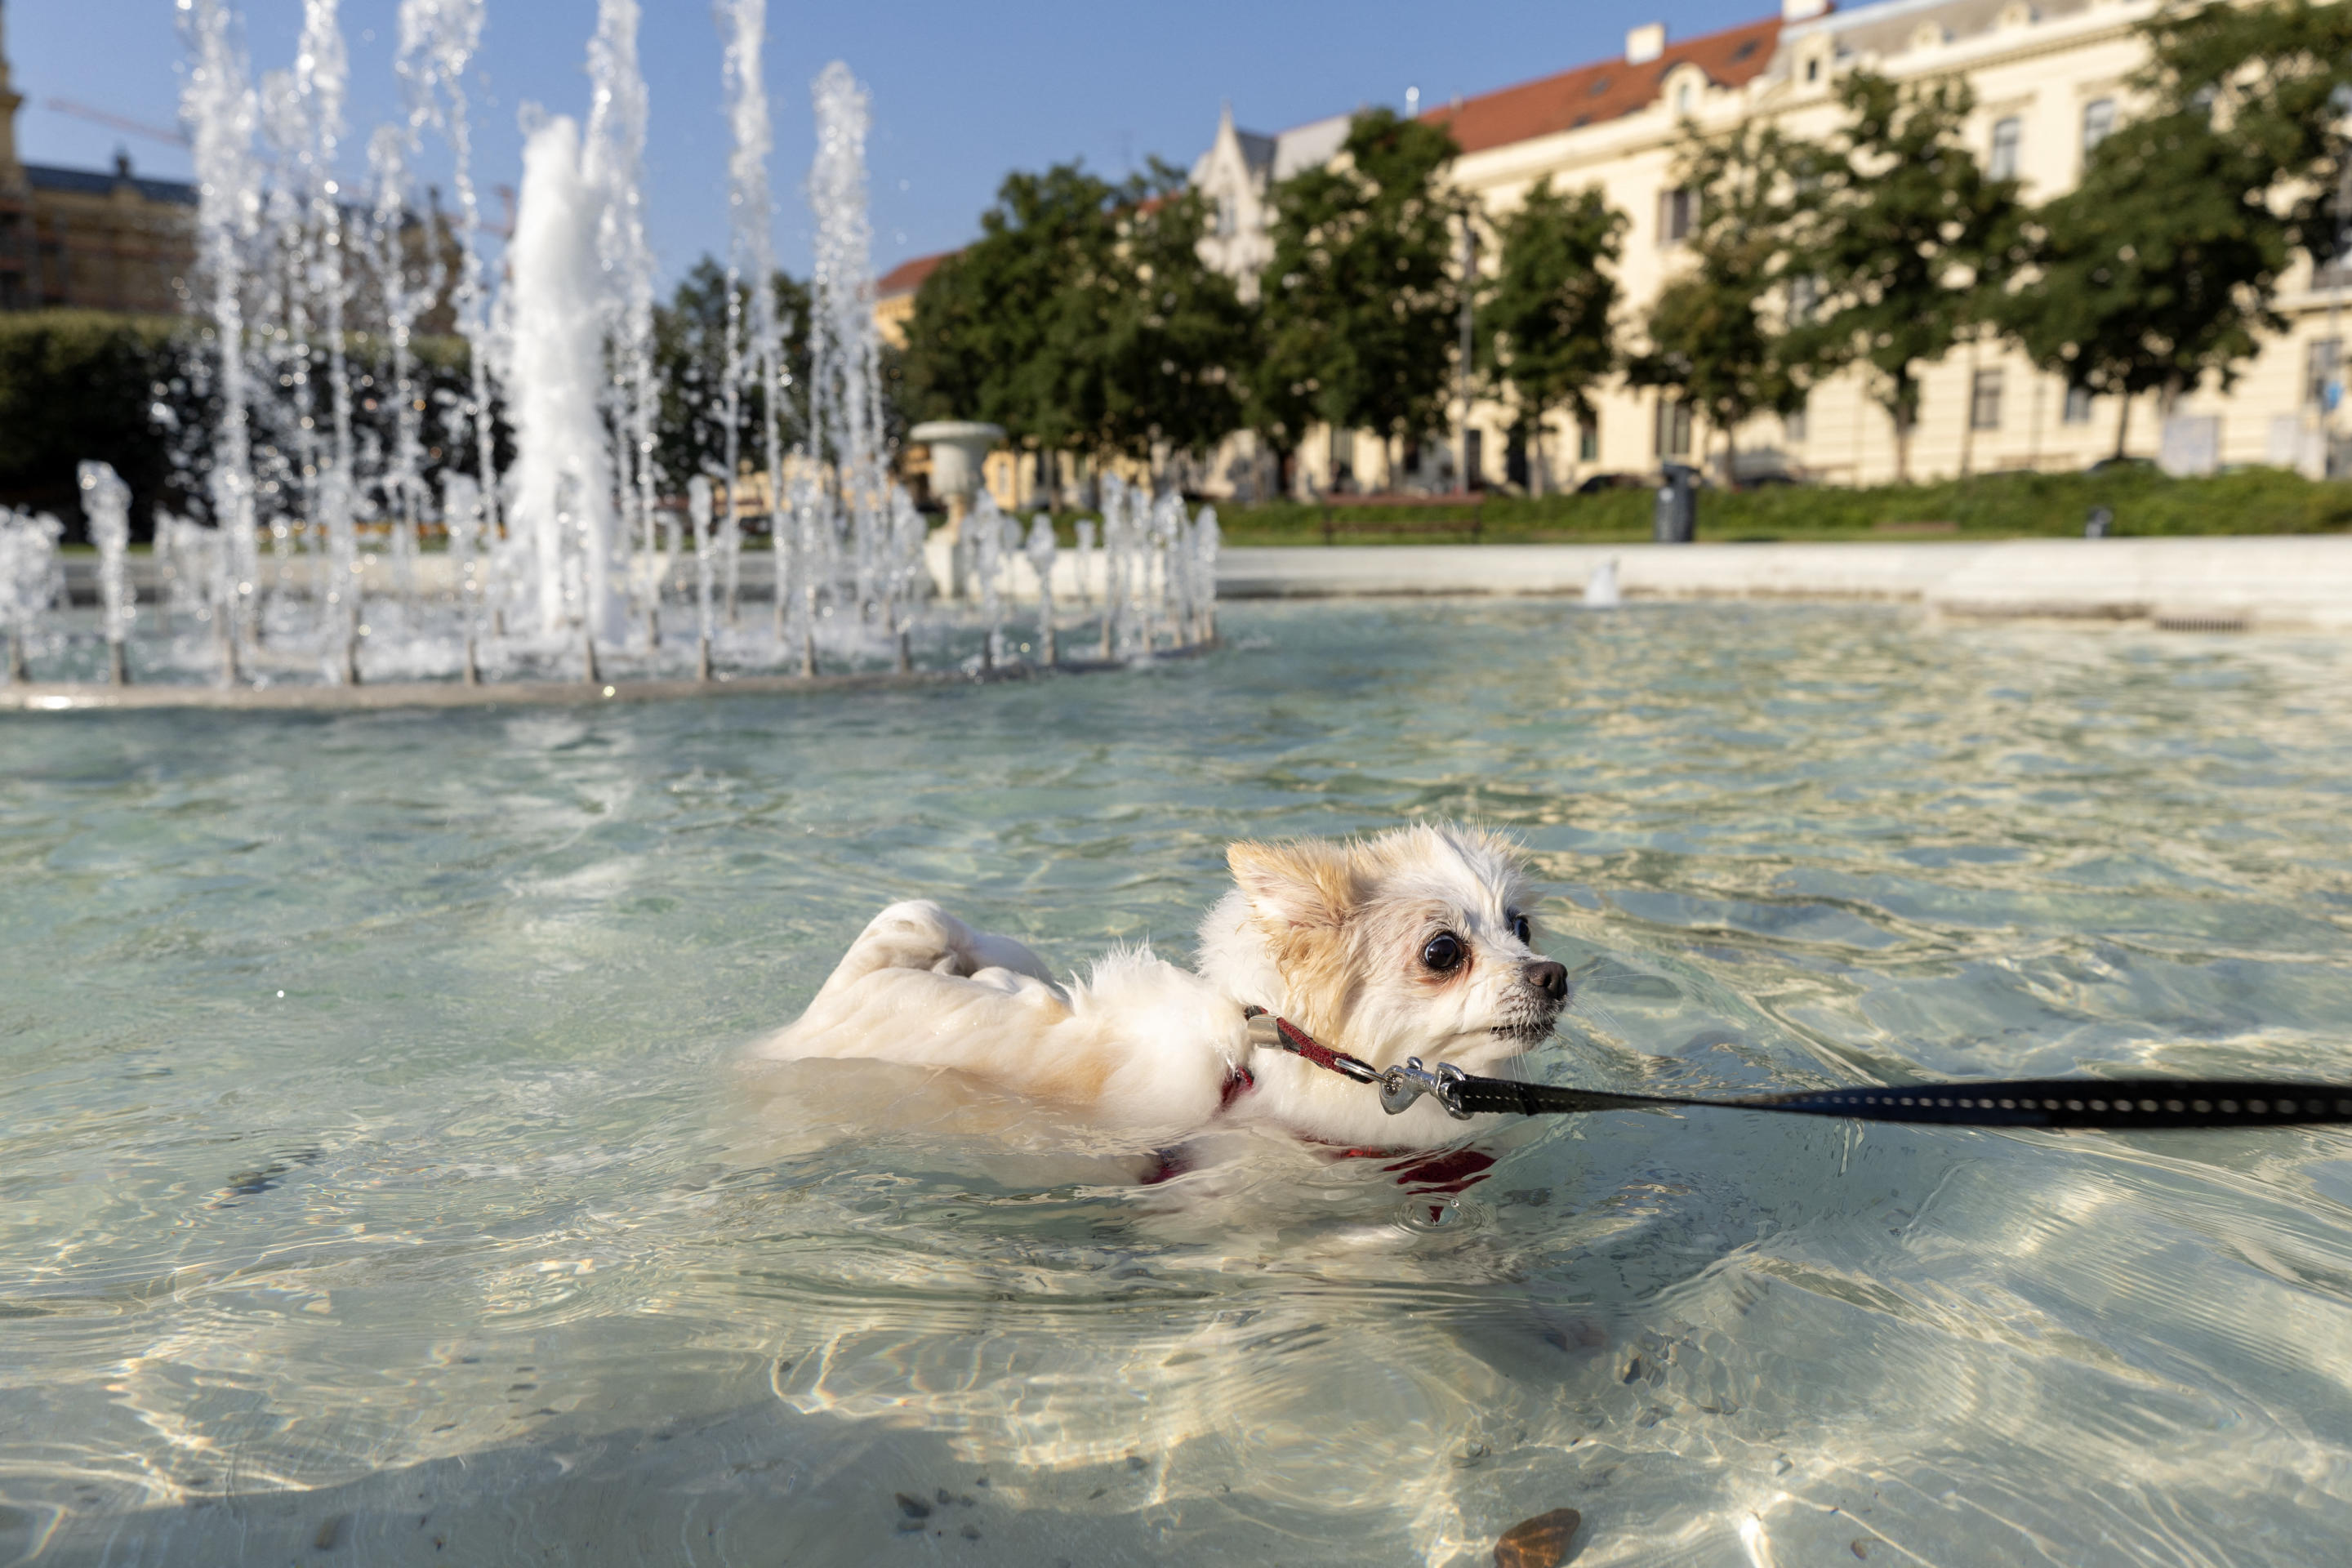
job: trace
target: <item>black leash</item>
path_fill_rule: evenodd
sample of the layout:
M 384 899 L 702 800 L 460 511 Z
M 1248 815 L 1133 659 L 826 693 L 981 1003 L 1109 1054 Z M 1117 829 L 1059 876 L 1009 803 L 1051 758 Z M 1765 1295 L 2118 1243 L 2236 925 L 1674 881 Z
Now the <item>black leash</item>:
M 1567 1114 L 1651 1107 L 1742 1110 L 1906 1123 L 2108 1131 L 2334 1124 L 2352 1124 L 2352 1086 L 2255 1080 L 2156 1079 L 2008 1080 L 1828 1089 L 1727 1098 L 1702 1098 L 1588 1090 L 1469 1075 L 1450 1063 L 1426 1068 L 1418 1057 L 1384 1069 L 1322 1044 L 1286 1020 L 1248 1008 L 1252 1045 L 1283 1050 L 1360 1083 L 1378 1086 L 1384 1110 L 1397 1115 L 1428 1094 L 1457 1120 L 1482 1113 Z

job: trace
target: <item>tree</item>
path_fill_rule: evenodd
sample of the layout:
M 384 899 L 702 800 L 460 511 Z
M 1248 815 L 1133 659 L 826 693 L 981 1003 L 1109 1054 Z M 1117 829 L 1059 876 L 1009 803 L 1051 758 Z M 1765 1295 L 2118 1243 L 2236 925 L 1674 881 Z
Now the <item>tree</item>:
M 1790 185 L 1786 273 L 1817 280 L 1821 307 L 1806 321 L 1790 324 L 1781 360 L 1801 378 L 1859 363 L 1873 372 L 1874 394 L 1894 425 L 1898 479 L 1908 479 L 1910 442 L 1919 416 L 1919 369 L 1941 359 L 1958 341 L 1984 325 L 2015 209 L 2016 183 L 1988 178 L 1960 138 L 1973 99 L 1963 83 L 1948 79 L 1906 88 L 1873 73 L 1856 70 L 1839 85 L 1848 121 L 1823 144 L 1785 142 L 1779 153 Z
M 2352 5 L 2280 0 L 2245 5 L 2217 0 L 2194 9 L 2162 9 L 2143 25 L 2152 58 L 2140 81 L 2173 113 L 2208 119 L 2255 163 L 2259 187 L 2284 196 L 2277 222 L 2284 238 L 2320 266 L 2340 258 L 2352 228 Z
M 1541 473 L 1540 443 L 1546 416 L 1564 407 L 1589 420 L 1592 389 L 1617 367 L 1611 320 L 1621 292 L 1610 270 L 1619 259 L 1625 216 L 1608 207 L 1597 187 L 1570 195 L 1554 190 L 1548 175 L 1528 189 L 1519 207 L 1496 223 L 1499 243 L 1498 272 L 1479 317 L 1487 370 L 1509 385 L 1538 446 L 1535 473 Z
M 1438 181 L 1459 150 L 1445 131 L 1381 110 L 1357 115 L 1338 160 L 1297 174 L 1275 187 L 1274 254 L 1262 302 L 1263 345 L 1253 406 L 1261 424 L 1276 426 L 1292 446 L 1314 418 L 1339 429 L 1370 428 L 1387 441 L 1418 436 L 1441 422 L 1453 365 L 1458 283 L 1454 265 L 1463 204 Z
M 2236 363 L 2259 351 L 2260 334 L 2284 325 L 2269 300 L 2287 255 L 2286 235 L 2263 202 L 2263 154 L 2247 142 L 2216 132 L 2206 115 L 2193 110 L 2167 113 L 2116 129 L 2093 151 L 2080 184 L 2032 212 L 2023 226 L 2018 260 L 2028 269 L 1998 307 L 2001 322 L 2039 366 L 2075 387 L 2120 398 L 2116 452 L 2124 455 L 2132 397 L 2153 390 L 2169 401 L 2212 373 L 2225 387 L 2234 379 Z
M 1003 425 L 1014 441 L 1047 448 L 1084 448 L 1101 422 L 1100 363 L 1093 345 L 1107 325 L 1097 283 L 1115 264 L 1116 230 L 1109 217 L 1121 193 L 1072 162 L 1035 174 L 1014 172 L 1001 185 L 996 205 L 982 218 L 982 238 L 937 267 L 919 289 L 908 325 L 903 384 L 916 418 L 978 418 Z
M 721 472 L 724 466 L 727 272 L 719 263 L 706 255 L 681 280 L 668 303 L 655 308 L 653 352 L 660 397 L 656 427 L 656 459 L 667 484 L 677 489 L 697 474 Z M 804 440 L 805 405 L 798 392 L 809 383 L 808 288 L 779 269 L 772 278 L 778 320 L 784 334 L 784 370 L 791 379 L 779 412 L 786 447 Z M 766 390 L 756 384 L 746 386 L 740 408 L 740 450 L 756 455 L 761 450 Z
M 1724 440 L 1723 475 L 1731 480 L 1738 427 L 1760 412 L 1789 412 L 1800 405 L 1804 391 L 1767 318 L 1767 304 L 1786 286 L 1784 237 L 1790 216 L 1782 173 L 1783 145 L 1775 132 L 1744 126 L 1723 137 L 1688 140 L 1676 174 L 1682 185 L 1698 194 L 1698 219 L 1688 239 L 1693 265 L 1661 289 L 1645 321 L 1649 348 L 1629 363 L 1629 379 L 1636 384 L 1673 388 L 1702 412 Z
M 1182 174 L 1154 160 L 1146 189 L 1118 213 L 1118 245 L 1101 281 L 1107 297 L 1099 342 L 1104 396 L 1097 447 L 1134 458 L 1151 458 L 1159 443 L 1195 453 L 1205 451 L 1236 427 L 1242 413 L 1235 370 L 1250 353 L 1250 317 L 1232 279 L 1206 266 L 1199 251 L 1208 224 L 1205 198 L 1182 189 Z
M 1006 178 L 979 241 L 937 268 L 918 293 L 900 376 L 911 410 L 920 417 L 974 417 L 1003 425 L 1015 441 L 1036 448 L 1150 458 L 1160 442 L 1197 451 L 1233 429 L 1240 410 L 1232 369 L 1246 351 L 1246 316 L 1230 280 L 1209 270 L 1197 253 L 1205 219 L 1199 197 L 1182 192 L 1181 174 L 1155 161 L 1150 171 L 1114 186 L 1074 163 Z

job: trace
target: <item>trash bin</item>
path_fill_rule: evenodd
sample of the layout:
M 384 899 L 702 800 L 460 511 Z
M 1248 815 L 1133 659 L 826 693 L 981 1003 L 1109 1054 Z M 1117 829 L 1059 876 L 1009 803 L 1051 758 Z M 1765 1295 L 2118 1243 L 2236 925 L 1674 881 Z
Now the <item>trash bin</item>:
M 2091 539 L 2109 538 L 2115 520 L 2113 510 L 2105 506 L 2095 506 L 2088 510 L 2083 536 Z
M 1688 465 L 1670 463 L 1662 466 L 1662 479 L 1656 493 L 1653 538 L 1659 542 L 1691 542 L 1695 538 L 1698 471 Z

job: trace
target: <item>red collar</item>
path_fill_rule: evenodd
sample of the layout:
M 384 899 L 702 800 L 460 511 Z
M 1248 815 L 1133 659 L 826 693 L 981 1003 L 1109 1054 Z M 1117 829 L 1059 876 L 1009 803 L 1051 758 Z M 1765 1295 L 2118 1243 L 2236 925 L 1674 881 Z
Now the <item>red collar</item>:
M 1230 1109 L 1238 1100 L 1254 1090 L 1256 1085 L 1255 1079 L 1246 1067 L 1236 1064 L 1229 1065 L 1228 1072 L 1221 1089 L 1219 1114 Z

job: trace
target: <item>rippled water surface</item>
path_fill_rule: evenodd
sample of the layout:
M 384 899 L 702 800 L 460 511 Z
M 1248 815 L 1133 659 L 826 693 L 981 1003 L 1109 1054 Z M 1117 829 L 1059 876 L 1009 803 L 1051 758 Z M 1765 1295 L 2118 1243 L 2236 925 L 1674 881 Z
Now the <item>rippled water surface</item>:
M 1115 939 L 1182 953 L 1234 836 L 1353 832 L 1435 815 L 1510 826 L 1536 855 L 1553 952 L 1580 973 L 1581 1003 L 1542 1070 L 1563 1082 L 1715 1087 L 2128 1071 L 2352 1078 L 2352 654 L 2340 643 L 2031 627 L 1942 628 L 1895 613 L 1714 606 L 1622 611 L 1435 604 L 1229 608 L 1225 652 L 1139 673 L 887 697 L 351 718 L 78 713 L 0 719 L 0 1557 L 62 1563 L 1486 1563 L 1498 1531 L 1553 1507 L 1584 1512 L 1580 1563 L 2306 1563 L 2340 1559 L 2352 1517 L 2352 1140 L 2327 1131 L 2105 1138 L 1870 1128 L 1718 1113 L 1615 1113 L 1516 1128 L 1490 1180 L 1451 1200 L 1407 1192 L 1377 1165 L 1268 1142 L 1239 1164 L 1144 1189 L 1018 1104 L 940 1124 L 886 1079 L 780 1080 L 741 1069 L 744 1043 L 792 1016 L 876 907 L 919 893 L 1075 966 Z

